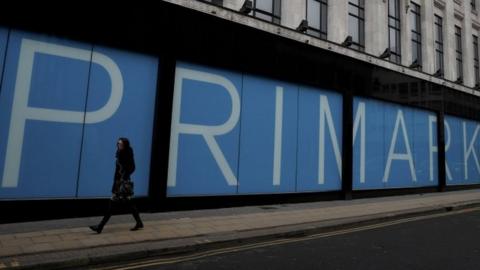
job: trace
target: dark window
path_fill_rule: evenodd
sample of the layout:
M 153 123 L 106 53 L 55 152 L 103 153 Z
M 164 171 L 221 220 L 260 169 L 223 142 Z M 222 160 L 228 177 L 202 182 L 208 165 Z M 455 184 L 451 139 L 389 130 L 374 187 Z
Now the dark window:
M 422 55 L 421 32 L 421 23 L 420 6 L 414 3 L 412 3 L 411 16 L 411 20 L 412 48 L 412 63 L 416 63 L 415 62 L 419 65 L 417 69 L 421 69 L 422 59 Z
M 281 0 L 254 0 L 253 3 L 254 3 L 253 12 L 253 16 L 276 24 L 280 24 L 281 16 Z
M 348 20 L 349 28 L 348 27 L 349 34 L 352 38 L 353 43 L 350 47 L 360 50 L 364 50 L 365 39 L 364 22 L 364 0 L 349 0 L 349 16 Z
M 474 58 L 474 64 L 475 80 L 475 84 L 476 86 L 480 85 L 480 76 L 479 71 L 480 73 L 479 66 L 479 52 L 478 41 L 478 37 L 474 35 L 473 36 L 473 40 Z
M 222 6 L 223 4 L 223 0 L 199 0 L 203 2 L 208 2 L 213 4 L 215 5 Z
M 390 57 L 390 61 L 397 63 L 401 63 L 401 51 L 400 28 L 400 0 L 389 0 L 388 5 L 388 18 L 389 40 L 389 48 L 391 53 Z
M 457 76 L 457 80 L 462 80 L 463 78 L 463 63 L 462 40 L 462 36 L 461 32 L 462 30 L 460 27 L 456 26 L 455 25 L 455 29 L 456 49 L 456 60 Z
M 308 34 L 316 36 L 322 39 L 327 39 L 327 14 L 328 4 L 327 0 L 307 0 L 306 10 L 307 14 L 307 20 L 309 25 L 309 29 L 307 31 Z
M 472 0 L 470 1 L 471 5 L 471 9 L 473 10 L 476 10 L 476 0 Z
M 443 41 L 443 21 L 441 17 L 437 15 L 435 15 L 435 65 L 436 71 L 435 73 L 440 76 L 443 77 L 444 71 L 444 62 Z

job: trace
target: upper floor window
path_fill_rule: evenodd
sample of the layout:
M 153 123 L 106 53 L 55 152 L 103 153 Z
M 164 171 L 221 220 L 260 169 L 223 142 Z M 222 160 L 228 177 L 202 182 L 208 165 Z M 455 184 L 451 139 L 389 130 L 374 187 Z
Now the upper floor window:
M 276 24 L 280 24 L 281 16 L 281 0 L 254 0 L 253 3 L 253 16 Z
M 462 83 L 463 79 L 463 60 L 462 41 L 462 30 L 459 26 L 455 26 L 455 30 L 456 50 L 456 61 L 457 77 L 457 81 Z
M 472 10 L 476 10 L 476 0 L 472 0 L 470 1 L 471 7 Z
M 436 70 L 435 74 L 438 76 L 443 77 L 444 71 L 444 61 L 443 40 L 443 21 L 441 16 L 435 15 L 434 23 L 435 23 L 434 37 L 435 41 L 435 66 Z
M 478 40 L 478 36 L 473 35 L 473 39 L 474 61 L 474 66 L 475 80 L 475 84 L 476 86 L 480 86 L 480 76 L 479 72 L 480 72 L 479 68 L 480 64 L 479 57 L 479 51 Z
M 421 22 L 420 7 L 419 5 L 412 2 L 411 15 L 411 23 L 412 45 L 412 64 L 417 68 L 421 69 L 422 59 L 422 54 L 421 31 Z
M 401 63 L 401 50 L 400 27 L 400 0 L 389 0 L 388 5 L 388 22 L 389 38 L 390 60 L 396 63 Z
M 349 14 L 348 21 L 348 30 L 349 34 L 352 38 L 352 44 L 350 47 L 360 50 L 364 50 L 365 39 L 364 22 L 365 18 L 364 13 L 364 0 L 349 0 L 349 5 L 348 10 Z
M 307 0 L 306 10 L 307 14 L 307 19 L 309 27 L 307 33 L 318 37 L 323 39 L 327 39 L 327 14 L 328 4 L 327 0 Z

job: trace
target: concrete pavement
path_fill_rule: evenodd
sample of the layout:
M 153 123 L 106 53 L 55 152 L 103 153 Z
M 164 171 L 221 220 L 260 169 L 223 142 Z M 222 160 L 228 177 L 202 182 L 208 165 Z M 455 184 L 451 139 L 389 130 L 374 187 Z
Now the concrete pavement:
M 146 229 L 130 233 L 129 228 L 134 225 L 133 217 L 127 215 L 115 216 L 100 235 L 94 233 L 86 226 L 98 223 L 101 217 L 70 219 L 0 225 L 0 268 L 18 268 L 43 267 L 51 269 L 56 267 L 83 266 L 90 264 L 107 262 L 113 260 L 124 260 L 171 253 L 191 251 L 216 245 L 225 245 L 248 241 L 253 241 L 315 232 L 349 226 L 435 212 L 447 211 L 451 209 L 480 205 L 480 190 L 466 190 L 450 192 L 422 194 L 351 200 L 262 206 L 253 206 L 221 209 L 142 214 Z

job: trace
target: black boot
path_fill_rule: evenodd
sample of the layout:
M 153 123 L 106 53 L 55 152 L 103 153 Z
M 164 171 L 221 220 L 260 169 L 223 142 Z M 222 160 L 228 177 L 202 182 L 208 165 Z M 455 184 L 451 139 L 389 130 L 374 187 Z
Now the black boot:
M 134 227 L 129 230 L 134 231 L 135 231 L 143 228 L 144 226 L 142 222 L 140 221 L 141 222 L 137 222 L 135 226 L 136 227 Z
M 112 200 L 109 200 L 107 209 L 104 216 L 101 221 L 98 225 L 90 226 L 88 227 L 92 230 L 98 233 L 99 234 L 101 233 L 105 225 L 106 225 L 112 214 L 112 210 L 113 204 Z
M 129 202 L 132 213 L 133 216 L 136 222 L 136 226 L 130 229 L 131 231 L 135 231 L 143 228 L 144 226 L 139 214 L 139 213 L 133 201 L 131 200 L 127 201 Z
M 102 232 L 103 228 L 103 226 L 97 225 L 92 225 L 94 226 L 89 226 L 90 229 L 98 233 L 99 234 Z

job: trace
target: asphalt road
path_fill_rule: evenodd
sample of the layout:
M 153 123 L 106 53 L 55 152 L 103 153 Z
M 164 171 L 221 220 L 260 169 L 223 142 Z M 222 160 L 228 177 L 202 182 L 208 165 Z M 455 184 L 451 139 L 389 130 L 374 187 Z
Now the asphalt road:
M 207 270 L 218 269 L 243 269 L 247 270 L 262 269 L 323 269 L 380 269 L 384 270 L 407 269 L 480 269 L 480 210 L 476 209 L 457 213 L 451 213 L 445 216 L 429 217 L 423 219 L 395 224 L 376 225 L 371 228 L 340 232 L 336 235 L 324 235 L 302 239 L 287 240 L 261 244 L 257 247 L 244 248 L 240 247 L 200 254 L 175 258 L 169 260 L 161 259 L 155 262 L 155 259 L 128 265 L 125 269 L 203 269 Z

